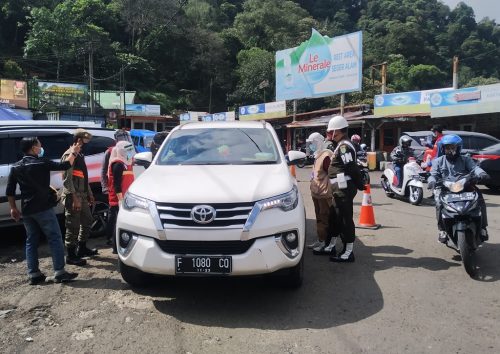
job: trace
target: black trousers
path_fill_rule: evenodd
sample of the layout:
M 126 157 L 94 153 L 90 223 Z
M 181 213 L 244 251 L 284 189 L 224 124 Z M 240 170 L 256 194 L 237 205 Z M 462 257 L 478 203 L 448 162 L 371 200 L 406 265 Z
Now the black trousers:
M 117 215 L 119 210 L 119 206 L 111 206 L 109 215 L 108 224 L 107 236 L 108 240 L 111 239 L 112 243 L 113 250 L 116 250 L 116 227 Z
M 348 182 L 348 186 L 346 191 L 342 197 L 334 196 L 333 199 L 333 204 L 330 210 L 330 220 L 329 225 L 330 233 L 329 231 L 330 238 L 340 236 L 343 243 L 353 243 L 355 239 L 355 225 L 353 219 L 353 200 L 357 193 L 356 187 L 350 182 Z M 330 240 L 328 240 L 328 244 Z

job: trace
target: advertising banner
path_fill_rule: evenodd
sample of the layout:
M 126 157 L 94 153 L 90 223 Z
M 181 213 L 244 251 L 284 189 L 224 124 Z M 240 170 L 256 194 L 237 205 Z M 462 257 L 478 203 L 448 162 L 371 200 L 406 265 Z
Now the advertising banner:
M 126 104 L 126 108 L 127 114 L 137 116 L 160 116 L 160 105 L 135 104 Z
M 54 82 L 38 82 L 39 96 L 40 105 L 47 104 L 48 106 L 63 107 L 67 106 L 74 107 L 87 108 L 89 104 L 88 86 L 84 84 L 58 83 Z
M 239 109 L 239 121 L 252 120 L 261 120 L 277 118 L 286 118 L 286 101 L 279 101 L 277 102 L 265 103 L 247 106 L 241 106 Z
M 12 107 L 28 108 L 27 89 L 27 82 L 23 81 L 0 79 L 0 103 L 7 106 Z
M 376 95 L 374 99 L 374 116 L 381 117 L 395 115 L 418 113 L 424 113 L 429 114 L 431 113 L 430 98 L 433 93 L 440 92 L 447 92 L 452 90 L 452 88 L 445 88 L 442 89 L 419 91 L 397 93 L 381 95 Z
M 309 40 L 296 47 L 276 52 L 276 100 L 288 100 L 321 97 L 342 93 L 357 91 L 361 91 L 362 87 L 362 31 L 331 38 L 322 35 L 312 28 L 312 34 Z
M 198 122 L 200 117 L 206 116 L 209 113 L 205 112 L 201 112 L 189 111 L 179 115 L 180 124 L 184 124 L 190 122 Z
M 430 100 L 431 104 L 431 118 L 440 117 L 456 116 L 467 115 L 482 114 L 500 112 L 500 84 L 493 85 L 489 85 L 466 88 L 454 90 L 444 93 L 436 93 L 432 95 Z
M 224 112 L 211 114 L 203 115 L 200 119 L 205 122 L 218 121 L 234 121 L 235 119 L 235 112 L 233 111 L 231 112 Z

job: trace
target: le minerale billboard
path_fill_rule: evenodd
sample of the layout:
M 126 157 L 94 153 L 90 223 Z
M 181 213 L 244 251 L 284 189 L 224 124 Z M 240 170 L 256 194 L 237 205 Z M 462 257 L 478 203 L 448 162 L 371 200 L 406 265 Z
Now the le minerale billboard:
M 500 84 L 489 85 L 465 88 L 454 90 L 447 92 L 436 93 L 432 95 L 430 100 L 431 106 L 431 118 L 442 117 L 469 115 L 493 113 L 500 112 Z
M 312 28 L 312 34 L 309 40 L 296 47 L 276 52 L 276 100 L 289 100 L 307 98 L 323 97 L 346 92 L 361 91 L 362 87 L 362 31 L 331 38 L 322 35 Z
M 4 104 L 8 106 L 14 106 L 24 108 L 28 108 L 27 89 L 27 82 L 23 81 L 0 79 L 0 104 Z
M 88 85 L 83 84 L 59 83 L 53 82 L 38 82 L 38 91 L 40 105 L 47 104 L 48 106 L 63 107 L 74 107 L 87 108 L 89 105 Z
M 261 120 L 279 118 L 286 118 L 286 101 L 277 101 L 279 102 L 274 102 L 257 104 L 248 106 L 241 106 L 239 109 L 239 121 L 252 120 Z
M 450 91 L 453 88 L 443 88 L 443 89 L 419 91 L 397 93 L 381 95 L 376 95 L 374 99 L 374 116 L 381 117 L 395 115 L 421 113 L 430 114 L 431 112 L 430 98 L 433 93 Z

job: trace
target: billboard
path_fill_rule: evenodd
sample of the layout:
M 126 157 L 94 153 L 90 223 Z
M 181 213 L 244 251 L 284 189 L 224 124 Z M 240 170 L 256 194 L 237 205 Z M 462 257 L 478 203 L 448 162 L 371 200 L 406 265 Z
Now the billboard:
M 201 116 L 201 120 L 205 122 L 220 121 L 234 121 L 235 119 L 235 113 L 236 112 L 233 111 L 229 112 L 225 112 L 210 114 L 205 115 Z
M 321 97 L 348 92 L 361 91 L 362 87 L 362 31 L 331 38 L 322 35 L 313 28 L 310 40 L 303 42 L 300 46 L 276 52 L 276 100 L 286 100 Z
M 27 82 L 23 81 L 0 79 L 0 103 L 9 106 L 14 106 L 24 108 L 28 108 L 27 89 Z
M 207 112 L 201 112 L 189 111 L 179 115 L 179 118 L 180 124 L 184 124 L 190 122 L 198 122 L 200 117 L 204 116 L 208 114 Z
M 277 102 L 263 103 L 254 105 L 246 106 L 241 106 L 239 109 L 239 121 L 252 120 L 260 120 L 278 118 L 286 118 L 286 101 L 279 101 Z
M 444 88 L 442 89 L 419 91 L 405 92 L 381 95 L 376 95 L 374 99 L 374 116 L 381 117 L 395 115 L 420 113 L 431 114 L 430 98 L 434 92 L 446 92 L 452 90 L 452 88 Z
M 84 84 L 60 83 L 54 82 L 38 82 L 38 90 L 40 105 L 47 104 L 48 106 L 63 107 L 70 107 L 87 108 L 89 104 L 88 86 Z
M 126 111 L 128 115 L 141 116 L 160 116 L 160 105 L 135 104 L 126 104 Z
M 436 93 L 432 95 L 430 100 L 431 106 L 431 118 L 441 117 L 495 113 L 500 111 L 500 84 L 488 85 L 464 88 L 442 93 Z

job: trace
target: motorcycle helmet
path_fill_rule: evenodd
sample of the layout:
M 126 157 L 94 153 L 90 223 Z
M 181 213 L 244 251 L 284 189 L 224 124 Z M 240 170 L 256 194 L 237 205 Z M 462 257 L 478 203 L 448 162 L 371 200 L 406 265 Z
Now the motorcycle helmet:
M 356 143 L 358 143 L 358 145 L 361 141 L 361 137 L 359 135 L 355 134 L 351 136 L 351 142 Z
M 412 140 L 412 138 L 411 137 L 407 135 L 403 135 L 400 139 L 399 141 L 400 145 L 403 149 L 406 149 L 410 147 Z
M 338 115 L 330 119 L 329 124 L 328 122 L 327 132 L 335 131 L 336 130 L 340 130 L 348 127 L 348 123 L 346 119 L 342 116 Z
M 449 160 L 454 159 L 459 156 L 463 145 L 462 139 L 457 135 L 452 134 L 450 135 L 446 135 L 438 142 L 439 148 L 439 156 L 445 155 Z
M 367 145 L 363 143 L 363 144 L 360 145 L 360 149 L 363 151 L 367 151 L 368 149 Z

